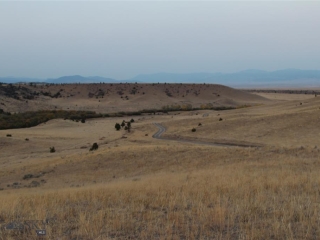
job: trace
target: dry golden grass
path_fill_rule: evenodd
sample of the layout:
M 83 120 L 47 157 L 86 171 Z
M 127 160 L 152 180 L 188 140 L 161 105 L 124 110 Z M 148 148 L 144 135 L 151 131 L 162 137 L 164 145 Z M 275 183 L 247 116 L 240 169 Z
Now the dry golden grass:
M 80 188 L 69 188 L 38 191 L 27 191 L 3 193 L 0 199 L 0 218 L 6 221 L 13 219 L 48 219 L 52 221 L 47 227 L 48 239 L 126 239 L 130 238 L 141 239 L 318 239 L 320 234 L 318 230 L 320 209 L 319 202 L 319 171 L 318 150 L 304 149 L 275 149 L 251 150 L 236 149 L 230 154 L 231 158 L 213 160 L 215 156 L 207 157 L 212 161 L 199 168 L 187 168 L 188 163 L 197 159 L 184 158 L 181 164 L 185 169 L 176 173 L 164 172 L 133 179 L 124 179 L 112 183 Z M 2 231 L 2 239 L 10 239 L 10 231 Z M 223 148 L 217 152 L 217 156 L 230 155 Z M 14 235 L 11 239 L 26 239 L 26 235 Z M 212 149 L 200 147 L 205 156 Z M 32 239 L 34 235 L 30 234 L 27 239 Z M 263 152 L 268 153 L 263 159 Z
M 83 124 L 60 120 L 54 120 L 35 128 L 0 131 L 0 143 L 2 147 L 0 155 L 0 207 L 0 225 L 15 220 L 49 220 L 46 239 L 235 239 L 319 239 L 320 194 L 319 157 L 319 137 L 320 99 L 315 98 L 301 101 L 291 100 L 229 111 L 199 111 L 135 117 L 131 133 L 114 131 L 114 122 L 121 122 L 123 118 L 91 120 Z M 212 141 L 261 143 L 263 148 L 216 147 L 154 139 L 150 136 L 157 131 L 152 122 L 159 122 L 168 128 L 165 135 L 177 138 Z M 37 239 L 35 232 L 21 232 L 1 229 L 0 239 Z M 99 150 L 92 152 L 82 146 L 89 147 L 93 142 L 99 142 Z M 26 188 L 33 181 L 41 182 L 38 187 Z M 39 177 L 23 180 L 25 174 L 39 175 Z M 56 146 L 57 153 L 49 154 L 49 146 Z M 12 188 L 14 181 L 22 188 Z M 192 127 L 196 127 L 197 132 L 191 132 Z M 5 137 L 9 132 L 13 138 Z M 31 138 L 28 142 L 23 140 L 27 137 Z
M 257 93 L 252 93 L 272 100 L 282 101 L 297 100 L 307 100 L 314 97 L 314 95 L 310 94 L 297 94 L 279 93 L 266 93 L 261 92 Z
M 198 140 L 235 143 L 256 143 L 268 145 L 289 147 L 308 146 L 320 146 L 320 135 L 318 131 L 320 127 L 320 98 L 313 98 L 306 101 L 291 101 L 271 104 L 243 109 L 232 110 L 216 112 L 211 112 L 207 118 L 201 116 L 197 119 L 190 119 L 186 118 L 173 121 L 163 122 L 168 130 L 164 135 L 173 138 L 185 138 Z M 196 132 L 191 132 L 191 128 L 196 128 Z M 197 126 L 200 122 L 203 126 Z M 218 120 L 222 117 L 222 121 Z

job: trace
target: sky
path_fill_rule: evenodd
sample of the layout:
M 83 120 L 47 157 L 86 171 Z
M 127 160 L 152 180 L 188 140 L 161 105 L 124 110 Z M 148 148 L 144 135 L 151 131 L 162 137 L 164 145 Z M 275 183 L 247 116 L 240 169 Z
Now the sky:
M 320 2 L 262 1 L 187 1 L 151 1 L 147 2 L 133 1 L 96 1 L 0 1 L 0 77 L 13 76 L 17 77 L 52 78 L 69 75 L 100 76 L 118 79 L 128 79 L 140 74 L 147 74 L 163 72 L 178 73 L 207 72 L 235 72 L 248 69 L 258 69 L 270 71 L 289 68 L 308 69 L 320 69 Z

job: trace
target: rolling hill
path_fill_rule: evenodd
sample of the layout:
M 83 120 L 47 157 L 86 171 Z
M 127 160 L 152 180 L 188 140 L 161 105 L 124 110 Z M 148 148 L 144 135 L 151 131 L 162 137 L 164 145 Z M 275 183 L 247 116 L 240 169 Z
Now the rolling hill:
M 267 99 L 250 93 L 221 85 L 209 84 L 126 84 L 119 83 L 117 84 L 102 84 L 41 84 L 43 85 L 28 84 L 4 85 L 0 87 L 0 101 L 1 107 L 4 111 L 15 112 L 20 112 L 42 110 L 88 110 L 103 113 L 126 111 L 136 111 L 146 109 L 158 109 L 175 107 L 179 106 L 189 108 L 232 107 L 236 107 L 244 105 L 251 105 L 260 104 L 268 101 Z

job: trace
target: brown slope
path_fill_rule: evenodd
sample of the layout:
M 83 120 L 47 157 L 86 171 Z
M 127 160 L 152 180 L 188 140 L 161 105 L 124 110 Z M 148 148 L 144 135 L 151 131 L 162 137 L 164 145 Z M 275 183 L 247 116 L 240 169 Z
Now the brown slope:
M 28 96 L 20 94 L 18 100 L 9 96 L 0 95 L 0 102 L 3 102 L 2 108 L 6 111 L 14 112 L 33 111 L 45 109 L 82 110 L 89 110 L 101 112 L 135 111 L 145 109 L 159 109 L 167 105 L 183 105 L 190 104 L 194 107 L 199 107 L 204 104 L 212 104 L 212 106 L 230 106 L 234 107 L 246 104 L 251 105 L 265 103 L 271 101 L 260 96 L 221 85 L 209 84 L 66 84 L 62 85 L 23 86 L 30 90 Z M 30 97 L 35 99 L 25 99 Z M 36 95 L 29 94 L 36 93 Z

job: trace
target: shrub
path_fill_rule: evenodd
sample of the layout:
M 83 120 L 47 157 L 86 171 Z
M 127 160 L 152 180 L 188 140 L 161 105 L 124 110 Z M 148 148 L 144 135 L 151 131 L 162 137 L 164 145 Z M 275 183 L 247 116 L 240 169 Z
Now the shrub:
M 131 119 L 130 122 L 133 123 L 134 121 L 134 119 Z
M 12 137 L 12 135 L 10 134 L 5 135 L 8 137 Z
M 98 148 L 98 144 L 97 143 L 93 143 L 93 144 L 90 149 L 90 151 L 97 150 Z
M 120 124 L 118 123 L 117 124 L 116 122 L 115 127 L 118 132 L 121 128 Z
M 54 153 L 56 151 L 55 148 L 56 147 L 50 147 L 50 153 Z
M 31 174 L 26 174 L 25 176 L 24 174 L 23 180 L 29 179 L 35 177 Z
M 85 121 L 85 118 L 82 118 L 81 121 L 81 123 L 85 123 L 86 119 Z
M 28 137 L 27 139 L 26 137 L 25 141 L 29 141 Z
M 198 126 L 202 126 L 201 122 L 200 124 L 199 122 Z
M 222 121 L 224 119 L 220 118 L 219 117 L 219 121 Z
M 124 127 L 125 126 L 125 122 L 124 120 L 121 124 L 121 127 Z
M 193 127 L 192 132 L 195 132 L 197 130 L 194 128 Z

